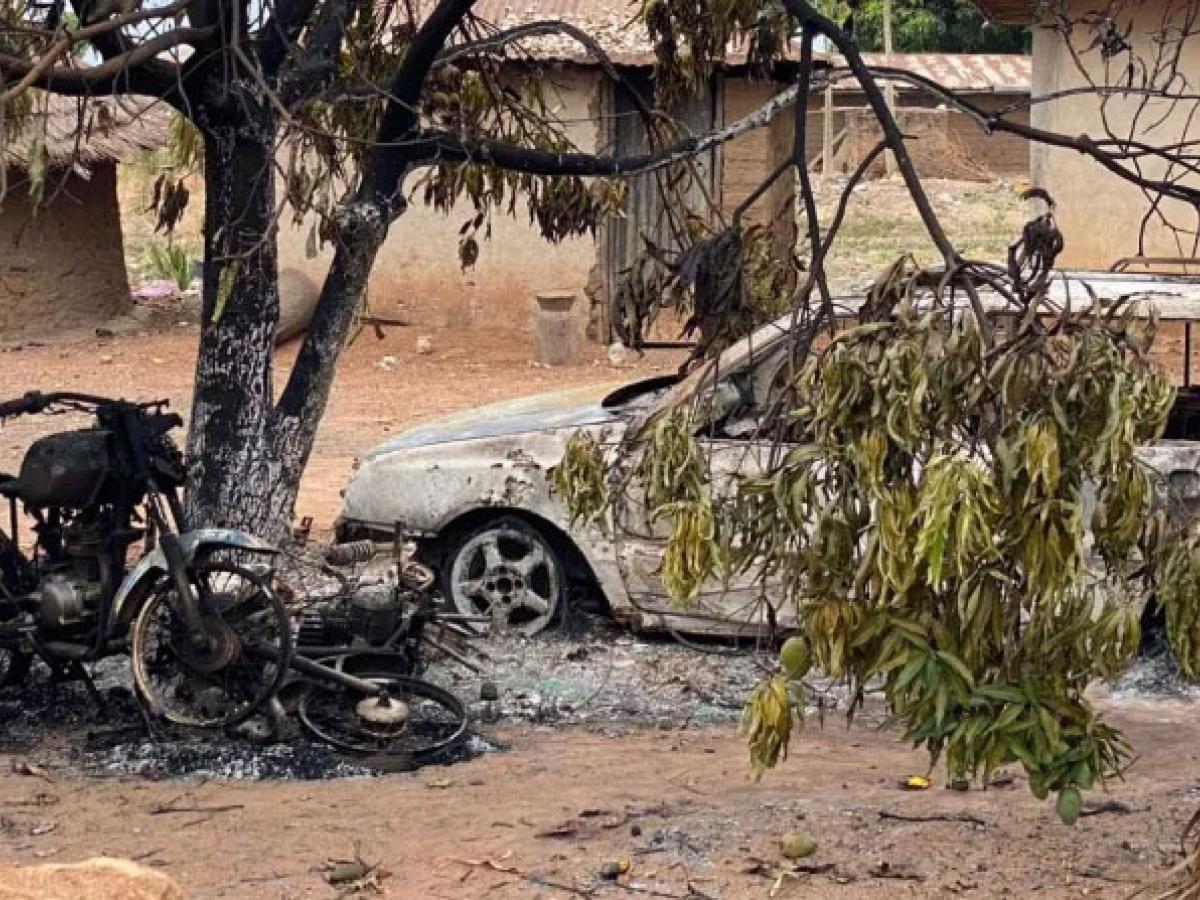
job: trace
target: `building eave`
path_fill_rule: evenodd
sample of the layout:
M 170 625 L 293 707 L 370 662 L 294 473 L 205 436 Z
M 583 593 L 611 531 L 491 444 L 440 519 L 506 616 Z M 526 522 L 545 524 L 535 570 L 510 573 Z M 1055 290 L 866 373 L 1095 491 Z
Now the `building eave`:
M 997 25 L 1031 25 L 1035 20 L 1035 3 L 1030 0 L 974 0 L 975 4 L 984 14 L 990 23 Z

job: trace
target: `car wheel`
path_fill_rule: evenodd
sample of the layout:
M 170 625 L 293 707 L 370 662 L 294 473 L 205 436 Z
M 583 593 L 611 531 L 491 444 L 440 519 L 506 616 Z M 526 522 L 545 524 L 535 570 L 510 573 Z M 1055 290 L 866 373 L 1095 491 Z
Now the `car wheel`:
M 505 517 L 497 520 L 467 535 L 457 543 L 446 559 L 444 574 L 446 596 L 457 612 L 464 615 L 489 617 L 493 632 L 512 631 L 533 635 L 545 629 L 555 618 L 564 590 L 563 567 L 550 545 L 536 529 L 520 519 Z

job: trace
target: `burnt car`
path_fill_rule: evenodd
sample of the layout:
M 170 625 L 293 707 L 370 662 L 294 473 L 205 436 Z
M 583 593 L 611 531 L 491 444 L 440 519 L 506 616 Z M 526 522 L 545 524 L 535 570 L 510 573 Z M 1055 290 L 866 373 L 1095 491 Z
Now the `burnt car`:
M 753 579 L 727 585 L 715 578 L 685 610 L 670 601 L 659 574 L 668 525 L 653 521 L 635 500 L 615 503 L 606 527 L 574 522 L 553 488 L 553 472 L 574 433 L 589 430 L 606 446 L 615 446 L 629 428 L 659 409 L 700 399 L 699 406 L 713 411 L 698 439 L 707 446 L 717 495 L 737 478 L 764 469 L 771 447 L 756 438 L 759 406 L 785 357 L 790 317 L 768 325 L 723 353 L 715 367 L 705 367 L 685 379 L 662 377 L 616 387 L 591 387 L 522 399 L 463 412 L 411 429 L 360 455 L 344 494 L 337 532 L 342 540 L 393 534 L 397 527 L 417 542 L 423 558 L 438 569 L 446 600 L 463 613 L 488 616 L 528 635 L 547 627 L 561 611 L 573 583 L 597 586 L 615 619 L 638 630 L 674 630 L 685 634 L 740 635 L 789 624 L 789 610 L 772 606 L 767 588 Z M 1182 503 L 1200 506 L 1200 396 L 1185 365 L 1179 397 L 1164 439 L 1141 450 L 1143 457 Z M 1190 354 L 1190 319 L 1200 314 L 1200 283 L 1171 279 L 1090 274 L 1065 277 L 1055 284 L 1056 301 L 1089 302 L 1083 280 L 1103 298 L 1145 294 L 1167 320 L 1185 321 L 1185 360 Z

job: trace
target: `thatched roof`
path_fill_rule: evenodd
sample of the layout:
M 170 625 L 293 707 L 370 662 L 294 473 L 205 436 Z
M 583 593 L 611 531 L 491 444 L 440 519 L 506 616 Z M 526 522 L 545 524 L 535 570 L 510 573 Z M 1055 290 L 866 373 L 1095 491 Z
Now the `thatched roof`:
M 111 97 L 80 99 L 38 93 L 34 98 L 34 111 L 17 134 L 10 137 L 0 148 L 4 164 L 21 169 L 27 168 L 30 153 L 38 135 L 43 133 L 50 165 L 60 167 L 78 164 L 85 167 L 127 160 L 139 152 L 164 146 L 168 138 L 169 116 L 163 103 L 147 97 Z

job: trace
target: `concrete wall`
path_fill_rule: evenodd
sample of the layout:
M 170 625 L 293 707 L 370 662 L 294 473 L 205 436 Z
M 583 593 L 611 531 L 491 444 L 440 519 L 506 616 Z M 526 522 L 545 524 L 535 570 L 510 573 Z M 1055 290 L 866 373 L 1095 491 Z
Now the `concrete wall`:
M 376 263 L 368 289 L 372 313 L 389 317 L 402 307 L 417 326 L 467 328 L 500 325 L 532 330 L 536 291 L 571 289 L 578 297 L 574 313 L 581 331 L 606 339 L 606 302 L 603 281 L 594 270 L 600 258 L 601 242 L 587 235 L 553 246 L 542 239 L 519 205 L 517 219 L 496 215 L 491 240 L 481 243 L 479 259 L 473 269 L 462 271 L 457 256 L 459 226 L 474 214 L 469 205 L 445 215 L 423 206 L 418 196 L 405 214 L 394 224 Z M 610 84 L 593 69 L 565 66 L 554 71 L 554 92 L 563 119 L 572 122 L 573 138 L 583 150 L 607 150 L 613 101 Z M 784 114 L 769 128 L 756 130 L 723 148 L 724 176 L 719 200 L 728 212 L 768 175 L 790 147 L 791 119 Z M 280 267 L 300 269 L 321 283 L 333 254 L 328 248 L 310 260 L 305 252 L 310 222 L 296 226 L 288 219 L 280 224 Z M 733 77 L 725 82 L 719 114 L 728 123 L 759 108 L 781 86 Z M 783 211 L 784 227 L 795 228 L 790 212 L 793 192 L 790 180 L 782 179 L 751 211 L 749 221 L 766 221 Z M 780 240 L 792 240 L 790 230 Z
M 472 269 L 462 270 L 457 255 L 459 227 L 474 214 L 468 203 L 445 214 L 423 206 L 419 191 L 410 208 L 394 225 L 378 257 L 368 289 L 372 313 L 389 317 L 403 306 L 416 326 L 465 328 L 504 326 L 532 330 L 535 291 L 572 289 L 579 297 L 575 310 L 582 331 L 589 315 L 584 289 L 596 260 L 596 243 L 589 235 L 554 245 L 544 241 L 518 203 L 516 219 L 499 213 L 494 217 L 491 240 L 481 242 L 478 261 Z M 600 83 L 596 72 L 575 68 L 556 69 L 547 96 L 561 103 L 560 117 L 573 122 L 573 138 L 584 151 L 598 148 L 596 105 Z M 333 252 L 327 248 L 314 259 L 306 259 L 305 248 L 309 225 L 293 226 L 290 220 L 280 225 L 280 268 L 294 267 L 309 273 L 320 285 L 327 271 Z M 407 182 L 410 189 L 419 179 L 415 173 Z
M 920 174 L 927 177 L 972 180 L 988 180 L 996 178 L 1025 179 L 1029 173 L 1029 144 L 1021 138 L 1006 134 L 986 134 L 971 117 L 953 110 L 938 109 L 935 101 L 924 94 L 901 91 L 898 95 L 898 113 L 903 129 L 913 138 L 908 147 Z M 850 124 L 854 132 L 851 136 L 852 151 L 839 160 L 841 171 L 850 171 L 880 137 L 880 131 L 862 93 L 840 91 L 835 94 L 831 114 L 834 137 Z M 810 163 L 821 155 L 824 126 L 824 100 L 819 96 L 813 98 L 808 117 L 809 140 L 805 150 Z M 970 100 L 986 110 L 996 110 L 1024 99 L 1014 94 L 973 94 Z M 1022 110 L 1009 116 L 1012 121 L 1029 124 L 1029 110 Z
M 1060 264 L 1079 268 L 1105 268 L 1121 257 L 1137 254 L 1152 256 L 1195 255 L 1191 247 L 1178 244 L 1167 227 L 1152 219 L 1139 250 L 1141 223 L 1151 203 L 1139 189 L 1072 150 L 1033 145 L 1031 149 L 1031 183 L 1047 188 L 1058 203 L 1057 219 L 1066 241 Z M 1041 95 L 1085 85 L 1084 77 L 1058 33 L 1035 27 L 1033 55 L 1033 94 Z M 1032 125 L 1071 136 L 1086 134 L 1098 139 L 1105 136 L 1098 97 L 1078 96 L 1036 106 L 1032 116 Z M 1153 145 L 1163 146 L 1180 139 L 1196 111 L 1193 104 L 1181 104 L 1171 111 L 1163 101 L 1151 101 L 1139 121 L 1143 123 L 1163 122 L 1148 135 L 1142 127 L 1134 131 Z M 1131 40 L 1138 54 L 1152 59 L 1156 53 L 1150 35 L 1161 24 L 1165 0 L 1124 5 L 1123 15 L 1134 13 Z M 1106 107 L 1109 120 L 1119 129 L 1128 128 L 1140 104 L 1136 98 L 1112 97 Z M 1200 71 L 1200 40 L 1192 37 L 1185 46 L 1181 63 L 1182 75 L 1190 78 Z M 1197 224 L 1195 211 L 1182 204 L 1165 201 L 1161 210 L 1167 217 L 1194 230 Z M 1071 0 L 1070 16 L 1076 18 L 1095 6 L 1089 0 Z M 1098 53 L 1086 53 L 1086 63 L 1103 84 Z M 1148 159 L 1143 166 L 1148 175 L 1161 174 L 1163 165 Z M 1112 79 L 1120 81 L 1124 57 L 1114 62 Z M 1086 47 L 1091 35 L 1078 34 L 1076 41 Z M 1196 140 L 1200 123 L 1191 125 L 1190 139 Z M 1190 183 L 1200 186 L 1200 177 L 1191 177 Z
M 0 342 L 16 341 L 90 327 L 128 309 L 131 303 L 126 271 L 117 193 L 116 164 L 96 166 L 88 180 L 71 173 L 64 184 L 56 173 L 47 180 L 47 195 L 55 194 L 51 203 L 34 217 L 27 200 L 25 183 L 11 171 L 8 192 L 0 209 Z
M 769 127 L 753 130 L 723 147 L 723 176 L 720 182 L 722 210 L 728 215 L 790 154 L 792 139 L 792 116 L 786 113 L 776 117 Z M 723 122 L 729 124 L 754 112 L 786 86 L 772 82 L 731 77 L 724 81 L 721 94 Z M 794 224 L 794 216 L 787 216 L 794 203 L 795 189 L 791 178 L 783 177 L 778 180 L 770 191 L 750 208 L 745 216 L 748 221 L 765 224 L 778 221 L 785 217 Z

